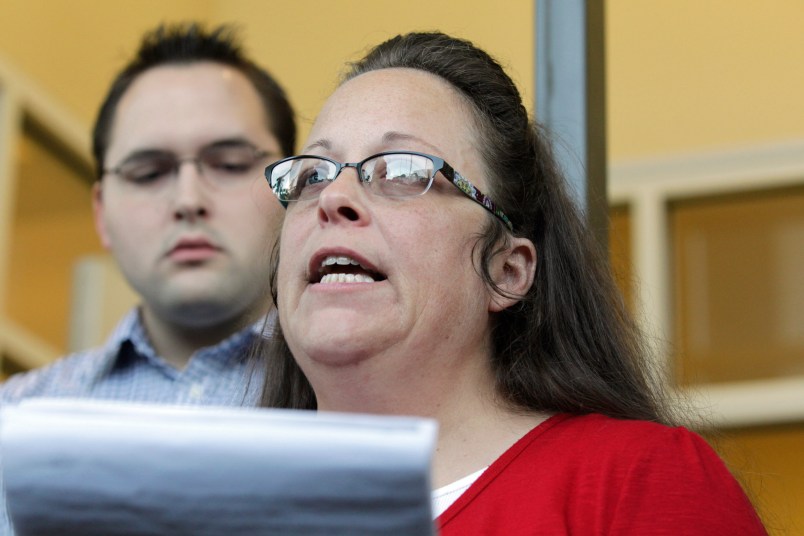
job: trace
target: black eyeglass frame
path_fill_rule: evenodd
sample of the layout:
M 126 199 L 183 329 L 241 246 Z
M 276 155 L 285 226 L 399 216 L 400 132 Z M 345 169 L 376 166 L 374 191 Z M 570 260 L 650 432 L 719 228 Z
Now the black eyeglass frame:
M 193 162 L 200 174 L 204 175 L 204 168 L 209 167 L 204 160 L 206 154 L 217 149 L 232 147 L 250 149 L 253 155 L 254 161 L 251 167 L 257 164 L 261 159 L 272 156 L 277 154 L 258 148 L 249 142 L 236 140 L 226 140 L 212 143 L 203 147 L 192 157 L 179 158 L 174 152 L 155 149 L 150 149 L 136 152 L 128 156 L 115 167 L 102 169 L 103 174 L 113 174 L 125 178 L 124 168 L 139 159 L 151 156 L 171 157 L 173 165 L 170 169 L 170 176 L 177 176 L 182 165 L 187 162 Z M 129 182 L 138 182 L 132 180 Z
M 342 163 L 327 157 L 316 155 L 300 155 L 284 158 L 267 166 L 265 170 L 265 178 L 282 205 L 286 208 L 291 201 L 295 203 L 296 199 L 287 198 L 280 193 L 279 183 L 272 181 L 273 170 L 279 166 L 294 161 L 304 159 L 314 159 L 327 161 L 335 166 L 334 177 L 325 179 L 330 183 L 334 182 L 345 168 L 355 168 L 361 183 L 371 183 L 371 178 L 364 175 L 363 168 L 364 164 L 373 159 L 389 155 L 412 155 L 427 158 L 433 162 L 433 171 L 428 184 L 421 193 L 414 196 L 423 195 L 429 191 L 435 179 L 435 175 L 439 172 L 452 184 L 468 197 L 490 212 L 504 223 L 509 230 L 513 232 L 513 226 L 510 220 L 500 208 L 486 195 L 441 158 L 430 154 L 412 151 L 387 151 L 374 154 L 358 162 L 348 163 Z

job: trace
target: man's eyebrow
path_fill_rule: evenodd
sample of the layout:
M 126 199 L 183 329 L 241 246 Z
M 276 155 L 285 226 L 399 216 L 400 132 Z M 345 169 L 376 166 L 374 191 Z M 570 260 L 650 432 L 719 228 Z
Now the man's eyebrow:
M 175 152 L 168 149 L 152 147 L 146 147 L 132 151 L 123 158 L 123 162 L 141 158 L 166 155 L 177 156 Z M 243 137 L 234 137 L 230 138 L 225 138 L 213 141 L 201 147 L 198 151 L 202 151 L 210 148 L 234 146 L 244 146 L 255 147 L 251 141 Z
M 226 138 L 214 141 L 201 147 L 201 151 L 207 148 L 215 147 L 228 146 L 246 146 L 255 147 L 255 145 L 249 140 L 243 137 L 233 137 L 231 138 Z
M 127 154 L 120 162 L 123 163 L 143 158 L 147 158 L 161 156 L 176 156 L 173 152 L 168 150 L 152 148 L 144 148 L 135 150 Z

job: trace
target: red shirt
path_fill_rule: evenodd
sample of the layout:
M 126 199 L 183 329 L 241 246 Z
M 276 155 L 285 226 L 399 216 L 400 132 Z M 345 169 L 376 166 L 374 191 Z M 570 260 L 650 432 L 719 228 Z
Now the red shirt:
M 529 432 L 491 465 L 436 521 L 441 536 L 490 535 L 674 535 L 763 535 L 767 534 L 744 492 L 717 455 L 701 437 L 687 430 L 641 421 L 618 420 L 599 415 L 573 416 L 562 414 L 552 417 Z

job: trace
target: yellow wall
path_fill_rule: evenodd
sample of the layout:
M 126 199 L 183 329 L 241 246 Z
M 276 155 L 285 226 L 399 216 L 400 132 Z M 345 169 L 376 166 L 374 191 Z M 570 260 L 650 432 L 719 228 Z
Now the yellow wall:
M 97 108 L 114 72 L 132 55 L 141 32 L 159 21 L 199 15 L 205 20 L 214 2 L 207 0 L 138 0 L 134 1 L 70 0 L 0 0 L 0 53 L 67 107 L 88 126 L 94 118 Z
M 357 57 L 369 46 L 403 31 L 439 29 L 466 37 L 485 47 L 503 62 L 523 89 L 527 102 L 532 102 L 533 70 L 533 6 L 531 1 L 479 2 L 468 9 L 465 0 L 434 1 L 430 0 L 343 0 L 335 1 L 313 0 L 274 1 L 248 0 L 117 0 L 110 2 L 103 0 L 0 0 L 0 53 L 18 66 L 64 104 L 86 125 L 90 125 L 111 78 L 135 49 L 142 32 L 160 22 L 193 18 L 214 23 L 234 21 L 242 28 L 245 46 L 259 62 L 267 66 L 286 88 L 300 114 L 303 135 L 335 82 L 344 60 Z
M 212 22 L 235 21 L 243 27 L 246 46 L 260 62 L 265 63 L 286 86 L 304 120 L 311 120 L 334 83 L 343 60 L 356 57 L 362 50 L 392 34 L 415 29 L 440 29 L 470 38 L 489 50 L 507 64 L 530 103 L 533 98 L 533 1 L 399 0 L 114 0 L 0 0 L 0 53 L 26 72 L 89 126 L 111 77 L 132 52 L 142 31 L 161 21 L 194 18 Z M 700 150 L 804 137 L 804 108 L 800 103 L 804 88 L 804 32 L 800 31 L 804 5 L 800 0 L 776 0 L 770 4 L 748 0 L 609 0 L 606 4 L 608 67 L 609 154 L 612 160 Z
M 712 149 L 804 137 L 804 33 L 801 29 L 804 18 L 804 3 L 799 0 L 775 0 L 769 3 L 749 0 L 607 0 L 608 100 L 610 154 L 613 160 Z
M 440 30 L 467 38 L 484 47 L 504 64 L 523 90 L 527 103 L 533 102 L 533 4 L 531 0 L 519 0 L 500 2 L 482 2 L 417 0 L 401 2 L 397 0 L 341 0 L 337 1 L 297 0 L 290 2 L 271 2 L 268 9 L 260 0 L 242 0 L 233 2 L 221 2 L 218 11 L 220 20 L 238 20 L 243 22 L 253 52 L 276 71 L 288 88 L 301 116 L 302 128 L 305 133 L 323 102 L 334 86 L 345 60 L 359 58 L 368 47 L 396 34 L 414 30 Z

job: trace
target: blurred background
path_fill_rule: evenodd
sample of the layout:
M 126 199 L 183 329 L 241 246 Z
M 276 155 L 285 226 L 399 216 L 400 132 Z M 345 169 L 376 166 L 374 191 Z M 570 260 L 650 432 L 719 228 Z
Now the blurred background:
M 667 369 L 675 386 L 703 410 L 707 435 L 748 488 L 772 534 L 804 534 L 804 31 L 804 1 L 778 0 L 760 3 L 752 0 L 608 0 L 604 5 L 608 186 L 610 256 L 624 294 L 655 340 L 657 365 Z M 413 30 L 440 30 L 470 39 L 497 57 L 516 81 L 532 111 L 535 97 L 535 1 L 486 2 L 461 0 L 114 0 L 0 0 L 0 377 L 46 363 L 67 352 L 99 343 L 135 299 L 100 246 L 92 225 L 89 193 L 93 178 L 89 149 L 89 130 L 110 81 L 136 49 L 141 34 L 159 23 L 193 19 L 215 24 L 229 21 L 241 27 L 245 49 L 282 82 L 299 114 L 301 145 L 320 106 L 335 86 L 344 61 L 358 58 L 367 48 L 395 34 Z

